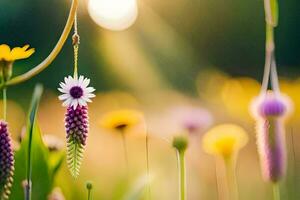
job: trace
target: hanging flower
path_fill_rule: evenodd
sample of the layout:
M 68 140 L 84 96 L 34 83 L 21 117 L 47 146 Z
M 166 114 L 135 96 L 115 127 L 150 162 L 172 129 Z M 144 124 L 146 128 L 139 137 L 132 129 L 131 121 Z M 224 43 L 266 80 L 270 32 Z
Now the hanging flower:
M 236 125 L 232 124 L 223 124 L 215 127 L 210 130 L 204 135 L 203 140 L 203 147 L 206 152 L 213 155 L 220 156 L 224 158 L 230 158 L 235 155 L 240 149 L 246 145 L 248 141 L 248 137 L 247 134 L 244 129 Z
M 89 128 L 88 119 L 88 108 L 87 103 L 92 101 L 89 99 L 96 96 L 92 93 L 96 90 L 92 87 L 88 87 L 90 80 L 79 75 L 79 79 L 70 76 L 65 78 L 65 82 L 59 83 L 61 88 L 57 89 L 64 94 L 60 95 L 59 99 L 63 101 L 63 106 L 68 107 L 65 116 L 65 124 L 67 143 L 67 160 L 68 166 L 73 177 L 77 177 L 79 175 L 79 171 L 86 141 L 88 134 L 88 126 Z
M 14 159 L 12 147 L 11 143 L 11 139 L 8 132 L 7 127 L 7 123 L 3 121 L 0 121 L 0 191 L 1 199 L 5 199 L 5 200 L 9 198 L 10 190 L 13 181 L 14 165 Z
M 275 182 L 279 181 L 284 175 L 286 170 L 286 164 L 287 162 L 286 157 L 285 130 L 284 126 L 285 120 L 288 115 L 291 111 L 291 102 L 289 98 L 279 93 L 275 93 L 272 91 L 270 91 L 254 99 L 251 106 L 251 112 L 253 116 L 256 120 L 257 142 L 259 155 L 261 163 L 262 171 L 264 179 L 268 181 Z
M 64 101 L 62 105 L 67 107 L 72 106 L 74 110 L 75 109 L 76 109 L 78 105 L 81 106 L 87 106 L 87 102 L 91 102 L 91 98 L 95 97 L 96 96 L 92 93 L 96 90 L 92 87 L 88 87 L 89 83 L 90 83 L 90 79 L 79 76 L 79 79 L 68 76 L 69 77 L 65 77 L 64 82 L 59 83 L 61 88 L 57 89 L 64 94 L 60 95 L 59 99 L 63 101 Z

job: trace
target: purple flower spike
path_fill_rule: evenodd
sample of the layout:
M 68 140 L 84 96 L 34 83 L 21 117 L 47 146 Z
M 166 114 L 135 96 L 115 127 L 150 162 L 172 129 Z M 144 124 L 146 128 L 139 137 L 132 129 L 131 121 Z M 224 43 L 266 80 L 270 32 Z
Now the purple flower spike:
M 86 145 L 86 140 L 87 138 L 89 125 L 88 124 L 88 110 L 87 106 L 77 106 L 75 110 L 71 105 L 70 107 L 68 107 L 65 119 L 65 126 L 67 134 L 67 140 L 73 140 L 79 143 L 79 144 Z
M 257 143 L 260 160 L 263 176 L 266 181 L 277 182 L 283 177 L 286 171 L 286 167 L 287 163 L 286 156 L 285 125 L 285 121 L 287 116 L 292 110 L 292 103 L 289 97 L 281 94 L 272 92 L 274 91 L 269 91 L 254 99 L 254 100 L 251 106 L 251 109 L 254 119 L 256 119 L 257 127 Z
M 68 106 L 67 112 L 65 116 L 65 125 L 67 136 L 66 134 L 67 142 L 67 163 L 71 173 L 74 178 L 78 177 L 79 175 L 80 168 L 84 150 L 86 144 L 86 140 L 88 135 L 88 127 L 89 129 L 88 120 L 88 107 L 86 106 L 82 106 L 78 105 L 75 110 L 73 106 Z
M 0 121 L 0 189 L 1 199 L 7 199 L 9 198 L 10 190 L 13 181 L 14 163 L 14 157 L 11 143 L 11 139 L 8 132 L 7 127 L 7 123 L 3 121 Z
M 282 119 L 275 118 L 271 120 L 262 120 L 258 122 L 258 129 L 257 140 L 259 153 L 260 157 L 263 176 L 266 181 L 277 182 L 285 175 L 287 161 L 286 160 L 285 134 L 284 125 Z

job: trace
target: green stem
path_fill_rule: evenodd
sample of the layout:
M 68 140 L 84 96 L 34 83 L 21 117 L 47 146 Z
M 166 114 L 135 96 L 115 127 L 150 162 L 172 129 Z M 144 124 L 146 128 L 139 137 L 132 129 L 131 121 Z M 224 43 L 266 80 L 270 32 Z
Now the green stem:
M 32 169 L 32 160 L 31 156 L 32 144 L 32 131 L 34 130 L 30 130 L 28 145 L 27 160 L 27 177 L 26 181 L 27 179 L 26 194 L 26 200 L 31 200 L 31 185 Z M 30 128 L 33 129 L 33 127 Z
M 41 72 L 49 66 L 57 56 L 60 52 L 63 46 L 66 41 L 71 30 L 74 22 L 75 16 L 78 6 L 78 0 L 72 0 L 72 4 L 67 21 L 61 36 L 56 45 L 52 51 L 46 59 L 29 71 L 21 75 L 15 77 L 10 80 L 7 81 L 5 85 L 3 83 L 2 87 L 7 86 L 18 84 L 27 80 L 33 77 Z
M 280 200 L 280 191 L 279 184 L 277 183 L 273 183 L 273 199 L 276 200 Z
M 88 199 L 86 200 L 92 200 L 91 190 L 93 189 L 88 189 Z
M 186 175 L 185 158 L 185 151 L 177 151 L 178 163 L 178 169 L 180 180 L 179 184 L 180 190 L 180 200 L 186 200 Z
M 6 122 L 7 116 L 7 89 L 5 88 L 3 88 L 3 118 Z

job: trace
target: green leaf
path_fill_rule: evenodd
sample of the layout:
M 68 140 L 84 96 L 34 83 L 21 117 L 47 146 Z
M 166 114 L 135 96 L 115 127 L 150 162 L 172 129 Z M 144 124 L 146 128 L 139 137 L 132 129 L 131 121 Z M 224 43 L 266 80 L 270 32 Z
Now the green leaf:
M 36 123 L 34 123 L 32 134 L 32 147 L 31 145 L 32 150 L 31 154 L 32 158 L 32 179 L 31 177 L 32 185 L 32 199 L 41 199 L 41 200 L 45 199 L 50 192 L 52 188 L 49 164 L 48 163 L 49 153 L 47 148 L 44 144 L 41 137 L 41 133 Z M 29 133 L 28 135 L 28 131 L 25 138 L 22 142 L 20 150 L 15 154 L 15 172 L 14 183 L 12 188 L 12 192 L 11 199 L 20 199 L 20 200 L 24 198 L 24 192 L 22 186 L 22 181 L 26 180 L 26 173 L 27 171 L 26 166 L 28 155 Z
M 55 152 L 51 152 L 49 155 L 49 159 L 48 161 L 50 169 L 50 173 L 52 181 L 51 180 L 52 184 L 54 181 L 54 179 L 57 173 L 61 167 L 64 161 L 65 157 L 65 152 L 63 151 L 59 151 Z
M 21 183 L 31 177 L 32 187 L 32 200 L 43 200 L 47 199 L 48 194 L 51 192 L 54 180 L 54 176 L 60 167 L 65 154 L 62 152 L 56 154 L 50 153 L 48 149 L 44 143 L 43 144 L 42 135 L 37 122 L 36 119 L 38 107 L 42 93 L 43 89 L 41 85 L 37 85 L 34 91 L 28 116 L 27 124 L 27 128 L 25 137 L 22 142 L 19 150 L 15 154 L 15 171 L 14 182 L 12 188 L 12 193 L 10 199 L 20 200 L 24 199 L 24 190 Z

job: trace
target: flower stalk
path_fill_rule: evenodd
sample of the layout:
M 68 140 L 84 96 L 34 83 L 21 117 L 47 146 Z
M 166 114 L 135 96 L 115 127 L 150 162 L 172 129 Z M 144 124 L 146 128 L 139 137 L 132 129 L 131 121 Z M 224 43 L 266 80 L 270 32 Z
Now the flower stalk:
M 186 174 L 185 157 L 185 151 L 179 151 L 177 152 L 178 162 L 179 169 L 180 185 L 180 199 L 182 200 L 186 200 Z
M 91 182 L 88 182 L 86 185 L 86 187 L 88 191 L 88 195 L 87 200 L 92 200 L 92 192 L 93 186 Z
M 187 188 L 186 179 L 186 172 L 185 157 L 185 153 L 188 146 L 188 141 L 186 137 L 182 135 L 174 137 L 173 142 L 173 146 L 176 150 L 178 163 L 179 184 L 179 199 L 182 200 L 186 200 L 187 198 L 187 194 L 186 192 Z

